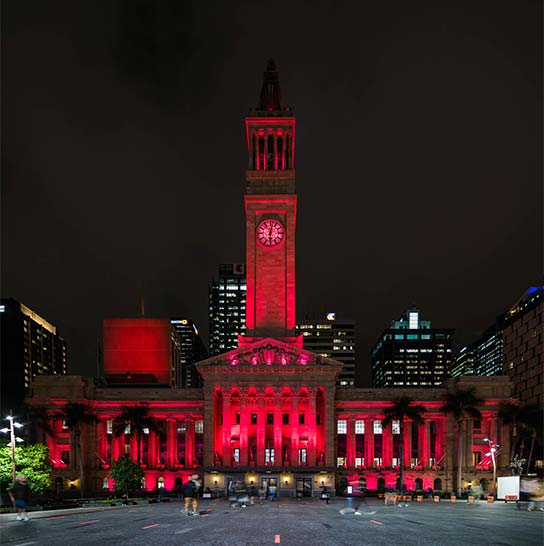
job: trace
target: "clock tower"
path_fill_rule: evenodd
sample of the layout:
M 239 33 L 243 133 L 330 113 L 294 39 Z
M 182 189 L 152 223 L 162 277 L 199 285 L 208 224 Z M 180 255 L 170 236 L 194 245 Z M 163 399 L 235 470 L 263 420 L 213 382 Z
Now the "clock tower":
M 297 197 L 295 185 L 295 135 L 296 121 L 289 107 L 285 107 L 282 100 L 277 68 L 271 59 L 266 68 L 258 107 L 246 116 L 246 133 L 248 156 L 248 165 L 244 198 L 246 215 L 246 274 L 247 278 L 246 313 L 246 338 L 240 338 L 240 345 L 269 337 L 296 344 L 295 331 L 295 239 Z

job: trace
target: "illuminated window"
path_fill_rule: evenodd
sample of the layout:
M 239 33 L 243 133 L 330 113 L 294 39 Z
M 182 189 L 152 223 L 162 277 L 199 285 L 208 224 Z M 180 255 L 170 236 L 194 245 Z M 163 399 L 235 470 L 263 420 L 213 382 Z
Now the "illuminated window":
M 381 467 L 382 465 L 382 458 L 380 457 L 375 457 L 374 460 L 374 466 L 377 467 Z
M 109 481 L 107 477 L 106 476 L 103 480 L 102 484 L 102 488 L 105 489 L 109 489 Z
M 157 488 L 160 489 L 164 489 L 165 485 L 164 477 L 159 477 L 157 481 Z
M 299 452 L 299 465 L 305 465 L 307 461 L 307 450 L 306 448 L 302 448 L 298 450 Z
M 240 462 L 240 449 L 238 448 L 234 448 L 233 451 L 233 460 L 235 464 L 239 464 Z
M 346 463 L 346 458 L 344 457 L 337 457 L 337 467 L 344 467 Z
M 337 425 L 337 433 L 340 434 L 346 434 L 347 432 L 347 420 L 338 420 Z
M 355 425 L 355 433 L 358 434 L 364 434 L 365 430 L 365 426 L 364 420 L 356 420 Z
M 374 434 L 382 434 L 382 426 L 381 421 L 374 420 L 373 425 Z
M 356 457 L 355 460 L 355 466 L 358 467 L 364 467 L 364 458 L 362 457 Z
M 195 433 L 200 434 L 202 434 L 204 431 L 204 421 L 202 420 L 196 420 L 195 423 Z
M 392 433 L 395 434 L 400 434 L 400 421 L 396 420 L 392 422 Z
M 187 432 L 186 431 L 186 425 L 184 420 L 178 420 L 177 425 L 177 432 L 178 434 Z
M 266 448 L 265 451 L 265 463 L 266 465 L 270 465 L 274 464 L 274 448 Z

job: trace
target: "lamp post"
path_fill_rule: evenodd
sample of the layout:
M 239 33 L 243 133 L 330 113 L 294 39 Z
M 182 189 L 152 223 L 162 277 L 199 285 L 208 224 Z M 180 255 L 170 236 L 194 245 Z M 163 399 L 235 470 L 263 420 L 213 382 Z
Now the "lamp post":
M 23 440 L 15 435 L 15 428 L 22 428 L 23 425 L 15 421 L 15 420 L 10 409 L 10 414 L 5 419 L 9 421 L 9 428 L 7 427 L 0 429 L 0 432 L 5 433 L 9 432 L 10 436 L 10 441 L 6 446 L 11 447 L 12 463 L 12 482 L 15 483 L 16 477 L 16 467 L 15 450 L 15 446 L 17 442 L 23 442 Z
M 501 447 L 489 438 L 484 438 L 484 441 L 487 441 L 489 445 L 490 453 L 485 455 L 491 455 L 492 462 L 493 468 L 493 490 L 495 497 L 497 492 L 496 481 L 496 460 L 495 455 L 498 447 Z

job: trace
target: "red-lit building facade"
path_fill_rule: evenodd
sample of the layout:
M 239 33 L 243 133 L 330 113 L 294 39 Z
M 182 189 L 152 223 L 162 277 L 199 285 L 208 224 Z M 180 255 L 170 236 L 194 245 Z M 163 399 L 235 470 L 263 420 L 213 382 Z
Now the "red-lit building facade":
M 113 488 L 109 473 L 112 461 L 125 453 L 136 459 L 136 440 L 130 431 L 116 438 L 111 424 L 124 406 L 146 401 L 153 416 L 165 423 L 160 432 L 147 431 L 143 439 L 140 458 L 145 469 L 145 489 L 152 490 L 162 487 L 173 490 L 196 469 L 204 476 L 204 486 L 214 491 L 226 491 L 230 482 L 240 481 L 260 486 L 275 483 L 281 495 L 315 495 L 324 484 L 342 492 L 349 486 L 372 489 L 395 487 L 401 463 L 406 467 L 405 482 L 408 489 L 453 489 L 457 438 L 454 420 L 440 411 L 447 387 L 409 390 L 410 397 L 426 408 L 424 425 L 404 424 L 405 461 L 399 461 L 399 423 L 382 428 L 381 423 L 386 408 L 405 391 L 401 389 L 360 389 L 335 386 L 343 364 L 302 349 L 302 337 L 295 334 L 295 245 L 297 197 L 295 182 L 296 119 L 290 109 L 283 106 L 276 68 L 271 61 L 265 73 L 259 104 L 246 118 L 248 165 L 245 188 L 247 297 L 246 304 L 246 336 L 240 337 L 238 349 L 202 361 L 196 365 L 205 385 L 202 389 L 178 389 L 162 380 L 155 385 L 141 386 L 137 382 L 105 384 L 75 376 L 36 379 L 29 403 L 49 408 L 56 435 L 47 439 L 59 486 L 71 482 L 77 486 L 79 467 L 69 430 L 63 428 L 58 412 L 67 401 L 85 403 L 98 418 L 98 423 L 87 426 L 82 434 L 84 466 L 88 488 L 96 490 Z M 467 386 L 474 386 L 485 401 L 482 421 L 466 420 L 463 426 L 463 484 L 477 485 L 493 476 L 485 438 L 491 438 L 502 446 L 498 458 L 498 474 L 507 470 L 510 432 L 497 420 L 498 405 L 511 397 L 509 377 L 469 378 L 460 381 Z M 129 371 L 127 362 L 114 367 L 118 375 Z M 153 373 L 146 365 L 138 367 L 139 374 Z M 114 333 L 109 345 L 115 347 L 118 340 Z

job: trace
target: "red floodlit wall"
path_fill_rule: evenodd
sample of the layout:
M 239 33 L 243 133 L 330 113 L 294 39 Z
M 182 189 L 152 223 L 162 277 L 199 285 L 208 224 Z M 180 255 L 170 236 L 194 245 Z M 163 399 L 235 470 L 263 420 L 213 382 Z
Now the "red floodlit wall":
M 142 319 L 103 319 L 104 374 L 124 374 L 128 372 L 135 374 L 153 374 L 160 383 L 170 383 L 171 357 L 172 353 L 171 326 L 168 319 Z

